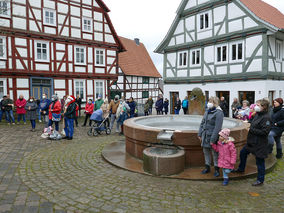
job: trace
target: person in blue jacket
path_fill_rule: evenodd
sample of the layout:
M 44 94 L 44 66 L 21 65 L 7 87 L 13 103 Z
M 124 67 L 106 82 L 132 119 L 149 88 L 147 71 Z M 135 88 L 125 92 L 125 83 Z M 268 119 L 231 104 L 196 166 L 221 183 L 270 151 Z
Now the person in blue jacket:
M 46 125 L 44 126 L 48 127 L 49 117 L 49 106 L 51 102 L 47 97 L 47 94 L 43 94 L 42 98 L 39 105 L 39 108 L 41 116 L 42 116 L 42 120 L 38 120 L 40 121 L 38 122 L 42 122 L 42 121 L 43 119 L 43 121 Z
M 130 108 L 130 118 L 133 118 L 135 114 L 136 104 L 136 103 L 133 98 L 134 97 L 130 97 L 128 102 L 127 103 Z
M 157 115 L 162 115 L 163 113 L 163 99 L 161 95 L 160 95 L 157 100 L 155 104 L 156 112 L 157 110 Z
M 188 98 L 186 95 L 184 99 L 182 102 L 182 108 L 184 112 L 184 115 L 186 115 L 188 110 Z

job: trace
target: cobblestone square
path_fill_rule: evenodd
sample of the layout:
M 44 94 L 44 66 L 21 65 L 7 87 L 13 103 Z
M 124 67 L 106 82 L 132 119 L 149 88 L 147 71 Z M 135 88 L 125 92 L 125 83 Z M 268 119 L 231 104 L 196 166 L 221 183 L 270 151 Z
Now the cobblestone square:
M 108 136 L 104 134 L 98 137 L 87 137 L 88 128 L 80 127 L 76 128 L 73 140 L 50 141 L 40 137 L 43 128 L 43 124 L 37 124 L 36 132 L 30 132 L 30 125 L 7 126 L 3 121 L 0 126 L 0 212 L 25 212 L 29 213 L 36 212 L 77 212 L 115 212 L 119 213 L 128 212 L 208 212 L 284 212 L 284 163 L 283 159 L 278 161 L 274 170 L 266 176 L 265 184 L 260 187 L 252 187 L 253 178 L 231 181 L 227 187 L 223 187 L 219 181 L 194 181 L 178 180 L 147 176 L 119 169 L 105 162 L 101 156 L 101 152 L 104 146 L 112 142 L 125 139 L 117 134 L 112 134 Z

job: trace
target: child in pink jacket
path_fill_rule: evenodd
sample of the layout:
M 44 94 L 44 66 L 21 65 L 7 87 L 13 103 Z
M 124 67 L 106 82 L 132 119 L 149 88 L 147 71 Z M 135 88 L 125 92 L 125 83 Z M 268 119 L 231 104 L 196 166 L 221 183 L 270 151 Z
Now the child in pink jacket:
M 234 168 L 234 164 L 235 166 L 237 156 L 236 151 L 234 144 L 232 140 L 234 138 L 229 138 L 230 132 L 230 130 L 225 128 L 219 132 L 219 141 L 215 144 L 211 144 L 213 149 L 217 152 L 219 153 L 218 162 L 218 168 L 222 168 L 224 181 L 223 182 L 223 186 L 224 186 L 228 185 L 229 181 L 228 173 L 229 174 Z

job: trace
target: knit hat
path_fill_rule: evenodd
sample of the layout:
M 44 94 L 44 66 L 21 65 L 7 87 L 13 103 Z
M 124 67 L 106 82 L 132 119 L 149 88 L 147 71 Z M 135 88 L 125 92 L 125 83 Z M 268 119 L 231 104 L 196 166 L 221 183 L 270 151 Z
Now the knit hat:
M 275 101 L 279 103 L 281 105 L 283 105 L 283 99 L 282 98 L 278 98 L 273 101 Z
M 120 98 L 119 95 L 115 95 L 115 98 L 118 99 Z
M 219 133 L 220 137 L 221 136 L 227 140 L 228 140 L 230 133 L 230 129 L 224 128 L 226 129 L 222 129 Z
M 250 109 L 254 109 L 256 105 L 257 104 L 251 104 L 250 107 Z

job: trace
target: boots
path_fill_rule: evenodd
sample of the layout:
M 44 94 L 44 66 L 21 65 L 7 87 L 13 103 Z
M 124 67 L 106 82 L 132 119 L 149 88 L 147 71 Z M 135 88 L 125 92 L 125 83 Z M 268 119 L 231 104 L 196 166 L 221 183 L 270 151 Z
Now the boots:
M 270 155 L 273 151 L 273 144 L 268 144 L 268 152 Z
M 277 159 L 281 159 L 283 155 L 282 150 L 283 149 L 277 149 L 276 159 L 277 157 Z
M 215 169 L 214 176 L 216 177 L 220 176 L 219 169 L 220 168 L 216 166 L 214 167 Z
M 210 172 L 210 166 L 209 165 L 205 165 L 205 169 L 203 170 L 202 170 L 201 174 L 205 174 Z
M 223 184 L 221 185 L 226 186 L 227 186 L 229 182 L 229 178 L 224 178 Z

